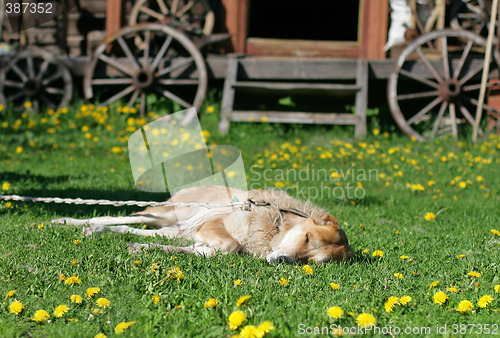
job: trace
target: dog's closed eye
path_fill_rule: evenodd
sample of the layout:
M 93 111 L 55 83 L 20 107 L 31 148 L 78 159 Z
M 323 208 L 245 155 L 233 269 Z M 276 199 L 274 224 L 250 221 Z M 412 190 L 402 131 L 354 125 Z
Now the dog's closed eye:
M 306 233 L 305 238 L 305 244 L 309 244 L 310 238 L 308 237 L 310 237 L 308 233 Z

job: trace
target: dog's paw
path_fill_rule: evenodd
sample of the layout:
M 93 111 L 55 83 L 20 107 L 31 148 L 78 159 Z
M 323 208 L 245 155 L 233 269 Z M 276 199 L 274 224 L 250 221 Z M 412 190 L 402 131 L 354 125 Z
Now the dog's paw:
M 62 218 L 52 219 L 50 222 L 50 223 L 55 224 L 69 225 L 73 225 L 75 220 L 76 221 L 78 220 L 71 218 L 64 217 Z
M 136 242 L 128 246 L 127 251 L 131 254 L 135 254 L 142 253 L 144 248 L 148 247 L 147 246 L 147 244 L 141 244 Z
M 95 234 L 101 234 L 107 230 L 106 226 L 102 225 L 89 225 L 91 226 L 83 227 L 82 233 L 87 237 L 90 237 Z

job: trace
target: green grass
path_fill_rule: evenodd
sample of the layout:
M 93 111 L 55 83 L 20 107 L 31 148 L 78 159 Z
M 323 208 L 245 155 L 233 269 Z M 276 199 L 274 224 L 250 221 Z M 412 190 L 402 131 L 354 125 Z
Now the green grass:
M 201 116 L 203 129 L 209 131 L 208 143 L 233 145 L 241 149 L 251 187 L 279 187 L 298 197 L 309 198 L 338 218 L 356 252 L 353 263 L 312 265 L 313 275 L 306 274 L 301 266 L 268 264 L 265 260 L 233 255 L 206 258 L 153 251 L 139 255 L 129 255 L 126 248 L 132 241 L 171 244 L 171 240 L 109 235 L 85 239 L 80 228 L 53 226 L 47 221 L 59 217 L 85 218 L 104 215 L 123 215 L 140 209 L 132 207 L 123 208 L 0 202 L 0 336 L 73 336 L 92 337 L 100 332 L 112 337 L 117 323 L 136 321 L 123 335 L 222 337 L 236 335 L 240 330 L 231 330 L 226 322 L 230 313 L 240 308 L 248 317 L 246 324 L 257 325 L 266 320 L 271 320 L 276 328 L 267 335 L 277 337 L 300 336 L 301 329 L 330 326 L 356 327 L 356 316 L 362 313 L 373 313 L 379 327 L 431 327 L 431 335 L 436 335 L 436 326 L 447 326 L 447 335 L 459 336 L 478 332 L 479 326 L 463 328 L 452 325 L 465 324 L 495 324 L 499 322 L 500 295 L 493 287 L 500 284 L 500 238 L 490 230 L 499 230 L 499 161 L 500 138 L 494 137 L 476 146 L 467 141 L 440 140 L 430 144 L 420 144 L 393 132 L 370 136 L 362 141 L 352 140 L 352 129 L 321 126 L 291 126 L 251 123 L 233 124 L 229 135 L 218 135 L 217 128 L 219 107 L 214 104 L 215 112 L 210 114 L 205 106 Z M 134 115 L 119 113 L 115 106 L 105 114 L 76 104 L 66 112 L 40 115 L 29 111 L 20 116 L 8 111 L 0 122 L 0 188 L 4 194 L 92 198 L 162 200 L 167 196 L 141 192 L 135 189 L 127 156 L 127 138 L 139 125 L 169 112 L 160 106 L 155 108 L 156 115 L 142 121 Z M 369 180 L 362 177 L 346 180 L 311 176 L 316 171 L 376 170 L 378 175 Z M 388 314 L 383 308 L 389 296 L 412 296 L 410 304 L 397 306 Z M 31 320 L 38 309 L 48 310 L 52 322 L 39 324 Z M 327 316 L 327 309 L 339 305 L 346 314 L 337 322 Z M 456 310 L 460 301 L 468 299 L 476 306 L 472 312 L 463 314 Z M 97 314 L 93 312 L 98 297 L 108 298 L 112 305 Z M 168 270 L 177 265 L 186 278 L 181 280 L 168 279 Z M 357 196 L 337 198 L 331 193 L 347 192 L 348 185 L 359 188 Z M 434 304 L 432 295 L 442 290 L 450 297 L 444 305 Z M 81 283 L 68 286 L 58 278 L 61 274 L 80 277 Z M 16 299 L 26 307 L 18 316 L 9 312 L 9 306 Z M 71 308 L 62 318 L 54 318 L 53 310 L 63 303 Z M 485 308 L 479 308 L 477 301 L 484 295 L 491 295 L 495 300 Z M 84 295 L 88 287 L 99 287 L 102 291 L 90 299 Z M 242 295 L 252 295 L 251 299 L 239 308 L 234 304 Z M 202 306 L 210 298 L 218 299 L 218 305 L 211 310 Z M 309 174 L 306 180 L 294 179 L 291 169 Z M 83 304 L 74 304 L 69 299 L 74 293 L 84 297 Z M 438 216 L 431 222 L 423 218 L 430 211 Z M 473 270 L 483 276 L 477 279 L 466 275 Z M 383 251 L 384 257 L 373 257 L 375 250 Z M 157 305 L 152 300 L 153 294 L 162 297 Z M 459 293 L 446 291 L 451 286 L 457 286 Z M 332 289 L 330 283 L 339 283 L 339 290 Z M 281 277 L 288 280 L 288 285 L 279 284 Z M 12 297 L 5 296 L 9 290 L 16 290 Z M 234 283 L 238 278 L 243 282 L 238 287 Z

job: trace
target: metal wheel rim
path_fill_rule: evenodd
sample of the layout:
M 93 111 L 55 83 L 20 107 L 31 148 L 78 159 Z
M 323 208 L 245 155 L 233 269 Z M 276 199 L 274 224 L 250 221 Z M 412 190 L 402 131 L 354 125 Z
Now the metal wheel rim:
M 96 66 L 106 49 L 121 38 L 128 37 L 130 40 L 135 35 L 141 32 L 159 33 L 164 35 L 166 41 L 169 39 L 179 44 L 189 54 L 196 69 L 198 77 L 190 81 L 193 85 L 197 85 L 196 93 L 192 102 L 185 102 L 181 104 L 184 108 L 195 107 L 198 112 L 205 96 L 207 85 L 207 72 L 203 57 L 200 52 L 191 41 L 182 33 L 170 27 L 158 24 L 140 24 L 133 27 L 128 27 L 124 29 L 98 46 L 95 52 L 91 62 L 85 72 L 84 79 L 84 94 L 86 99 L 90 100 L 94 98 L 93 84 L 95 72 Z M 133 104 L 139 99 L 137 95 L 140 95 L 141 109 L 141 113 L 144 114 L 145 104 L 145 96 L 141 93 L 137 94 L 137 89 L 133 89 L 129 93 L 133 93 L 128 102 Z M 158 79 L 157 75 L 168 70 L 167 68 L 161 68 L 160 64 L 166 55 L 162 55 L 153 70 L 157 70 L 154 73 L 155 79 Z M 104 102 L 99 105 L 103 106 L 116 101 L 115 99 L 110 102 Z M 194 116 L 187 116 L 185 123 L 194 118 Z M 159 55 L 151 56 L 153 64 Z M 170 43 L 167 49 L 164 53 L 170 48 Z M 135 94 L 135 100 L 131 99 Z M 124 79 L 129 78 L 125 75 Z M 109 81 L 113 81 L 112 77 Z
M 422 142 L 430 140 L 423 136 L 410 126 L 409 121 L 424 110 L 420 111 L 407 120 L 400 108 L 398 101 L 398 81 L 401 74 L 401 70 L 407 59 L 419 47 L 439 38 L 457 38 L 467 40 L 467 44 L 475 44 L 484 48 L 486 45 L 486 40 L 480 36 L 471 32 L 466 31 L 448 30 L 442 30 L 429 33 L 418 38 L 404 49 L 400 55 L 394 68 L 389 78 L 387 91 L 390 110 L 399 128 L 407 135 L 413 137 Z M 460 108 L 460 113 L 464 114 L 464 118 L 468 124 L 473 124 L 473 120 L 475 115 L 475 111 L 469 112 L 469 115 L 473 115 L 467 117 L 462 106 L 458 107 L 454 102 L 452 110 L 449 101 L 441 100 L 429 110 L 432 118 L 432 111 L 437 105 L 441 105 L 445 102 L 448 105 L 443 113 L 438 113 L 442 118 L 448 108 L 448 114 L 457 114 L 457 108 Z M 455 76 L 456 69 L 449 69 L 450 73 L 449 78 L 458 77 L 462 74 L 463 69 L 461 69 L 459 75 Z M 500 66 L 500 60 L 498 54 L 494 51 L 494 56 L 491 61 L 495 63 Z M 435 138 L 436 134 L 433 129 L 430 139 Z M 463 79 L 475 72 L 471 72 L 461 78 Z M 493 109 L 485 104 L 483 109 Z M 457 137 L 456 128 L 453 132 L 455 138 Z M 436 99 L 442 94 L 437 94 Z M 456 124 L 456 118 L 452 117 L 455 121 L 454 124 Z M 468 53 L 465 58 L 469 57 Z M 473 75 L 474 78 L 478 75 Z M 458 98 L 461 100 L 462 96 Z M 423 116 L 427 115 L 426 112 Z M 477 105 L 477 99 L 475 104 Z M 441 123 L 441 121 L 436 123 Z

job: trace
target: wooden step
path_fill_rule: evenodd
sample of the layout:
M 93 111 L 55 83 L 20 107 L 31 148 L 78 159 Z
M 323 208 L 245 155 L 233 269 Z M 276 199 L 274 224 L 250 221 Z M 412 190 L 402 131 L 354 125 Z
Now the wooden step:
M 270 93 L 285 92 L 288 94 L 297 94 L 302 95 L 315 94 L 319 94 L 339 96 L 355 95 L 360 89 L 360 87 L 354 84 L 337 84 L 315 83 L 286 82 L 254 81 L 239 81 L 232 84 L 232 86 L 236 89 L 248 92 L 261 93 Z
M 321 124 L 353 125 L 359 122 L 359 116 L 354 114 L 342 113 L 323 113 L 301 112 L 262 111 L 252 111 L 234 110 L 231 114 L 231 121 L 240 122 L 247 122 L 251 121 L 256 122 L 292 123 Z

